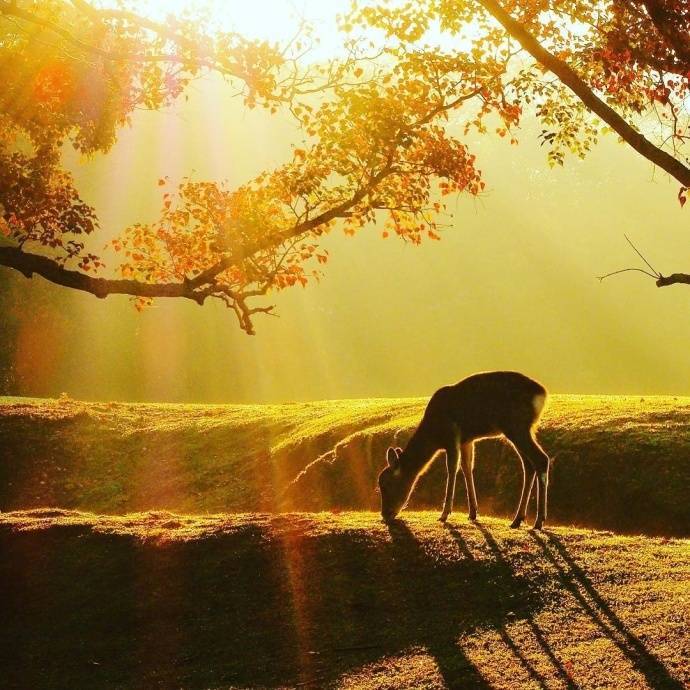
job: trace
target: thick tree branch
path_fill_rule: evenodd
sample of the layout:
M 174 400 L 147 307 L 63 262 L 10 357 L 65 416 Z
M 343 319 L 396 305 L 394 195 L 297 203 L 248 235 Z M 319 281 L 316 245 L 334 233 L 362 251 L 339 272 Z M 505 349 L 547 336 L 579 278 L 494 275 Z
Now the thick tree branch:
M 553 73 L 580 98 L 587 108 L 597 115 L 639 153 L 672 176 L 685 186 L 690 186 L 690 169 L 668 153 L 656 146 L 636 130 L 612 108 L 597 96 L 593 91 L 570 66 L 544 48 L 535 37 L 531 34 L 502 7 L 497 0 L 478 0 L 479 4 L 485 8 L 524 49 L 546 68 Z
M 177 283 L 146 283 L 134 280 L 97 278 L 81 272 L 67 269 L 54 260 L 43 256 L 27 253 L 16 247 L 0 247 L 0 264 L 17 270 L 30 279 L 34 273 L 56 284 L 93 294 L 102 299 L 111 293 L 142 297 L 186 297 L 201 304 L 212 291 L 201 289 L 211 284 L 219 274 L 248 257 L 293 238 L 314 231 L 336 219 L 345 217 L 348 210 L 364 199 L 393 169 L 390 164 L 383 168 L 347 200 L 305 222 L 296 224 L 289 233 L 278 237 L 267 235 L 252 244 L 233 249 L 214 265 L 193 278 Z
M 663 287 L 676 284 L 685 284 L 690 285 L 690 274 L 680 273 L 676 273 L 666 276 L 660 276 L 656 281 L 657 287 Z
M 97 278 L 82 272 L 67 269 L 54 260 L 44 256 L 28 253 L 16 247 L 0 247 L 0 265 L 15 269 L 28 278 L 38 275 L 55 284 L 92 294 L 102 299 L 110 294 L 121 294 L 139 297 L 181 297 L 191 299 L 202 305 L 207 293 L 196 291 L 187 280 L 177 283 L 145 283 L 134 280 Z

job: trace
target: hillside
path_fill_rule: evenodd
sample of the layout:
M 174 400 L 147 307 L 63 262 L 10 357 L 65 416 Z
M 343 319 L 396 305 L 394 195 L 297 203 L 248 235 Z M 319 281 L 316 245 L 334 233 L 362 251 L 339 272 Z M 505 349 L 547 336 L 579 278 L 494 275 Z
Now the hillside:
M 386 445 L 403 443 L 420 418 L 425 399 L 371 399 L 255 406 L 86 403 L 69 400 L 4 399 L 0 399 L 0 511 L 50 506 L 115 514 L 160 508 L 188 513 L 271 510 L 315 510 L 378 509 L 375 478 L 383 464 Z M 547 451 L 555 457 L 550 492 L 550 523 L 574 524 L 629 532 L 690 537 L 690 398 L 553 395 L 544 414 L 539 436 Z M 477 484 L 481 514 L 510 515 L 517 501 L 521 479 L 520 467 L 512 449 L 498 440 L 481 442 L 477 456 Z M 445 469 L 438 461 L 419 485 L 410 507 L 438 509 L 441 504 Z M 457 510 L 464 512 L 464 491 L 459 491 Z
M 190 516 L 150 512 L 121 517 L 44 510 L 0 515 L 0 615 L 0 677 L 5 690 L 81 688 L 193 688 L 267 687 L 387 689 L 418 688 L 492 688 L 496 690 L 551 688 L 675 689 L 690 686 L 690 608 L 687 603 L 690 574 L 690 541 L 635 537 L 561 528 L 542 533 L 509 530 L 506 522 L 488 518 L 474 526 L 462 520 L 443 527 L 432 513 L 408 513 L 405 520 L 388 528 L 372 513 Z

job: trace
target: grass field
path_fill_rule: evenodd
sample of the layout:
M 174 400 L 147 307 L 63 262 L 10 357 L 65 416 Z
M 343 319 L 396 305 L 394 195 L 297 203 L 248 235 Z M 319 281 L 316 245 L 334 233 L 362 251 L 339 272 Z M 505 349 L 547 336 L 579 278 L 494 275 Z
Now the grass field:
M 543 533 L 509 530 L 505 521 L 487 518 L 475 525 L 459 518 L 444 528 L 433 513 L 407 513 L 404 521 L 387 528 L 373 513 L 187 516 L 161 512 L 110 517 L 48 509 L 0 515 L 0 608 L 0 675 L 3 689 L 304 687 L 313 688 L 493 688 L 497 690 L 551 688 L 679 689 L 690 685 L 690 541 L 621 535 L 557 527 Z
M 433 507 L 433 512 L 406 511 L 395 525 L 385 526 L 376 512 L 375 480 L 389 444 L 403 444 L 421 416 L 425 400 L 352 400 L 264 406 L 185 406 L 0 399 L 0 654 L 1 690 L 305 688 L 396 689 L 413 688 L 677 690 L 690 687 L 690 398 L 553 396 L 538 435 L 554 459 L 548 531 L 510 530 L 502 518 L 482 516 L 477 524 L 467 522 L 462 492 L 449 525 L 436 521 L 443 492 L 444 462 L 437 462 L 421 481 L 410 508 Z M 494 440 L 479 444 L 477 480 L 481 515 L 508 516 L 516 504 L 522 475 L 511 447 Z
M 272 510 L 375 510 L 379 506 L 374 484 L 388 444 L 402 444 L 421 417 L 425 399 L 333 401 L 259 406 L 156 405 L 16 399 L 0 399 L 0 511 L 50 506 L 117 514 L 158 508 L 190 513 Z M 550 521 L 555 524 L 572 524 L 627 532 L 689 537 L 690 528 L 690 398 L 553 395 L 544 415 L 539 436 L 546 450 L 555 457 L 550 488 Z M 494 439 L 479 444 L 476 471 L 480 513 L 506 517 L 514 510 L 522 476 L 513 449 Z M 445 467 L 437 461 L 419 485 L 410 507 L 438 509 L 442 500 Z M 464 511 L 464 492 L 459 491 L 457 510 Z

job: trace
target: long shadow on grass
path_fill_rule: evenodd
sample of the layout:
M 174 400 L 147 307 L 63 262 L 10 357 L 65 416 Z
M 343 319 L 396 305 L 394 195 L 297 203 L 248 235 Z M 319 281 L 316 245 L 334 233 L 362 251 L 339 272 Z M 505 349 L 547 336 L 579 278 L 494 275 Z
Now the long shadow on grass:
M 328 688 L 345 674 L 355 673 L 364 665 L 421 648 L 433 656 L 448 689 L 489 687 L 455 641 L 464 632 L 486 627 L 501 630 L 510 611 L 530 617 L 541 604 L 525 584 L 497 560 L 474 558 L 458 533 L 455 537 L 459 552 L 440 555 L 428 541 L 419 541 L 403 522 L 390 527 L 390 541 L 361 530 L 306 535 L 286 517 L 278 528 L 267 529 L 252 525 L 194 541 L 157 544 L 126 536 L 98 533 L 87 527 L 53 527 L 23 534 L 0 530 L 0 673 L 3 689 L 111 688 L 306 687 Z
M 561 540 L 553 534 L 545 532 L 540 533 L 531 532 L 533 539 L 539 544 L 546 558 L 556 569 L 561 583 L 569 591 L 593 622 L 621 651 L 638 671 L 644 675 L 650 687 L 660 690 L 681 690 L 686 686 L 672 677 L 667 669 L 659 659 L 646 648 L 642 641 L 629 630 L 597 590 L 580 566 L 574 560 Z
M 395 548 L 396 556 L 389 586 L 395 586 L 394 594 L 405 616 L 404 629 L 417 631 L 415 644 L 423 646 L 433 658 L 448 690 L 455 688 L 474 688 L 487 690 L 491 687 L 471 661 L 464 654 L 457 641 L 458 634 L 479 624 L 499 625 L 505 609 L 488 614 L 498 588 L 503 589 L 504 582 L 497 582 L 493 568 L 486 569 L 481 580 L 469 581 L 479 574 L 475 570 L 477 563 L 459 533 L 455 536 L 464 565 L 446 573 L 447 577 L 436 584 L 437 577 L 422 546 L 407 525 L 400 520 L 387 525 Z M 481 620 L 476 620 L 479 611 Z M 468 601 L 471 596 L 475 602 Z
M 529 627 L 544 655 L 549 661 L 555 673 L 566 688 L 570 690 L 575 690 L 579 687 L 573 680 L 563 664 L 554 653 L 536 622 L 530 617 L 525 619 Z M 505 629 L 501 629 L 501 635 L 502 639 L 518 659 L 521 664 L 533 679 L 537 681 L 542 687 L 546 687 L 546 680 L 533 666 L 510 637 Z M 490 550 L 497 562 L 508 573 L 512 573 L 512 569 L 493 536 L 485 526 L 478 522 L 474 524 L 483 536 Z

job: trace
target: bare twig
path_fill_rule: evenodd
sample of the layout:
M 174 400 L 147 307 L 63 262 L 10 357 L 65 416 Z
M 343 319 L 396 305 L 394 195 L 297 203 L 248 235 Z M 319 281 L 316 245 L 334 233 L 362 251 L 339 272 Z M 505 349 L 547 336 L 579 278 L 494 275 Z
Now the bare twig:
M 654 279 L 657 287 L 664 287 L 676 284 L 683 284 L 690 285 L 690 274 L 682 273 L 676 273 L 665 276 L 655 269 L 651 264 L 632 242 L 627 235 L 624 235 L 625 239 L 632 248 L 644 262 L 651 271 L 651 272 L 641 268 L 631 267 L 614 271 L 601 276 L 597 276 L 598 280 L 602 281 L 607 278 L 616 275 L 627 272 L 639 272 Z
M 649 262 L 644 256 L 636 247 L 630 239 L 626 234 L 623 235 L 628 243 L 638 255 L 651 270 L 656 278 L 660 277 L 661 275 Z
M 645 270 L 640 268 L 625 268 L 602 275 L 597 277 L 598 280 L 602 281 L 607 278 L 616 275 L 626 272 L 640 272 L 650 277 L 657 279 L 659 276 L 652 274 Z

